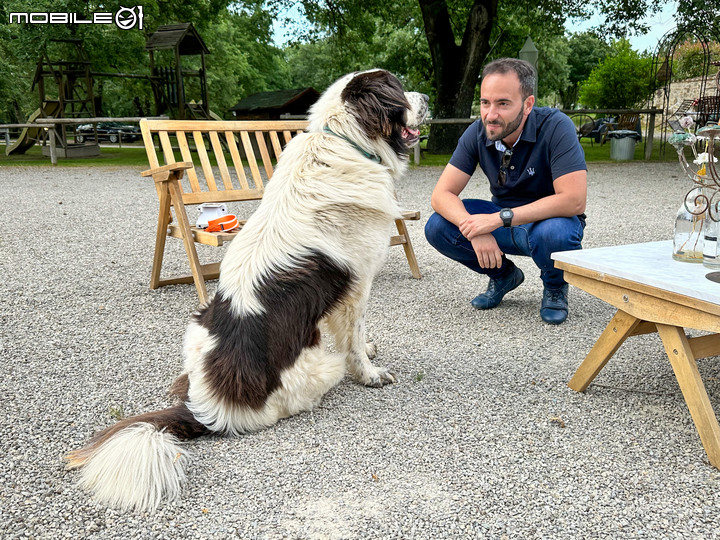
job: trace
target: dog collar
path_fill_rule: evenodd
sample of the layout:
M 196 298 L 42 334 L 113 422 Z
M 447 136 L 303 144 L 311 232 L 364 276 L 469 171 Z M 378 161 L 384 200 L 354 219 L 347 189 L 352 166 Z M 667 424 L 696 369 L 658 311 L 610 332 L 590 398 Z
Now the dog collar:
M 342 135 L 338 134 L 334 132 L 326 125 L 323 129 L 324 132 L 335 136 L 345 140 L 361 153 L 367 158 L 374 162 L 379 164 L 382 162 L 380 156 L 368 152 L 362 148 L 356 143 L 350 139 Z

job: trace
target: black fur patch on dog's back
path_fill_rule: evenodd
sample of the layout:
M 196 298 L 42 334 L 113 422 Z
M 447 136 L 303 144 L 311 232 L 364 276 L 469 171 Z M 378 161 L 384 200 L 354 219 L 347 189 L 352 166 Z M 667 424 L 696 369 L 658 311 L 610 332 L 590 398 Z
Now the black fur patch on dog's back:
M 384 70 L 377 70 L 359 74 L 350 80 L 342 92 L 341 97 L 348 107 L 363 130 L 371 139 L 380 138 L 386 141 L 398 155 L 404 155 L 409 151 L 402 135 L 402 129 L 405 125 L 405 113 L 410 107 L 400 82 L 395 76 Z
M 261 408 L 269 395 L 280 386 L 280 377 L 283 371 L 292 366 L 303 348 L 317 345 L 320 340 L 318 322 L 347 292 L 355 278 L 349 269 L 338 264 L 322 253 L 313 250 L 310 255 L 301 259 L 294 269 L 270 273 L 255 292 L 266 311 L 260 315 L 245 315 L 238 318 L 232 313 L 230 299 L 216 295 L 212 302 L 196 315 L 197 322 L 208 330 L 211 337 L 217 340 L 216 348 L 205 357 L 206 379 L 214 395 L 230 404 Z

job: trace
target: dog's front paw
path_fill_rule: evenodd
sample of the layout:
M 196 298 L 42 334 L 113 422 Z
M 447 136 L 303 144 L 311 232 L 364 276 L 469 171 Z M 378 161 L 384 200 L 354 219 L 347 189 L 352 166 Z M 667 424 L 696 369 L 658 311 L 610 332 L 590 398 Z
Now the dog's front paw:
M 365 346 L 366 355 L 367 355 L 369 359 L 373 359 L 376 358 L 377 354 L 377 347 L 375 343 L 371 342 L 367 342 Z
M 397 381 L 395 374 L 386 368 L 382 367 L 374 367 L 372 371 L 365 374 L 365 376 L 361 377 L 359 381 L 366 386 L 378 388 Z

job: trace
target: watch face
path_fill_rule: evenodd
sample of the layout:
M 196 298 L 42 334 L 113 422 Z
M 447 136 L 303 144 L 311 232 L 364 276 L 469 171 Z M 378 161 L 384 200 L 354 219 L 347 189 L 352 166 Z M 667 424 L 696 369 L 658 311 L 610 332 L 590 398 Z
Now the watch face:
M 500 211 L 499 215 L 501 219 L 503 222 L 504 226 L 510 226 L 512 219 L 514 215 L 511 209 L 504 209 Z

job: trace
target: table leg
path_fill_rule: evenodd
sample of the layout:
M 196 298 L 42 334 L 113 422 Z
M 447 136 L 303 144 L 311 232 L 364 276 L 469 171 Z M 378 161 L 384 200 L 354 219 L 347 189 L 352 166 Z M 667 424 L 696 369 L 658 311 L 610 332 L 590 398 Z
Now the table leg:
M 579 392 L 584 391 L 622 344 L 633 332 L 642 321 L 622 311 L 618 310 L 567 385 L 572 389 Z
M 677 380 L 694 422 L 711 465 L 720 468 L 720 428 L 700 375 L 689 343 L 683 328 L 667 325 L 657 324 L 658 331 L 674 371 Z

